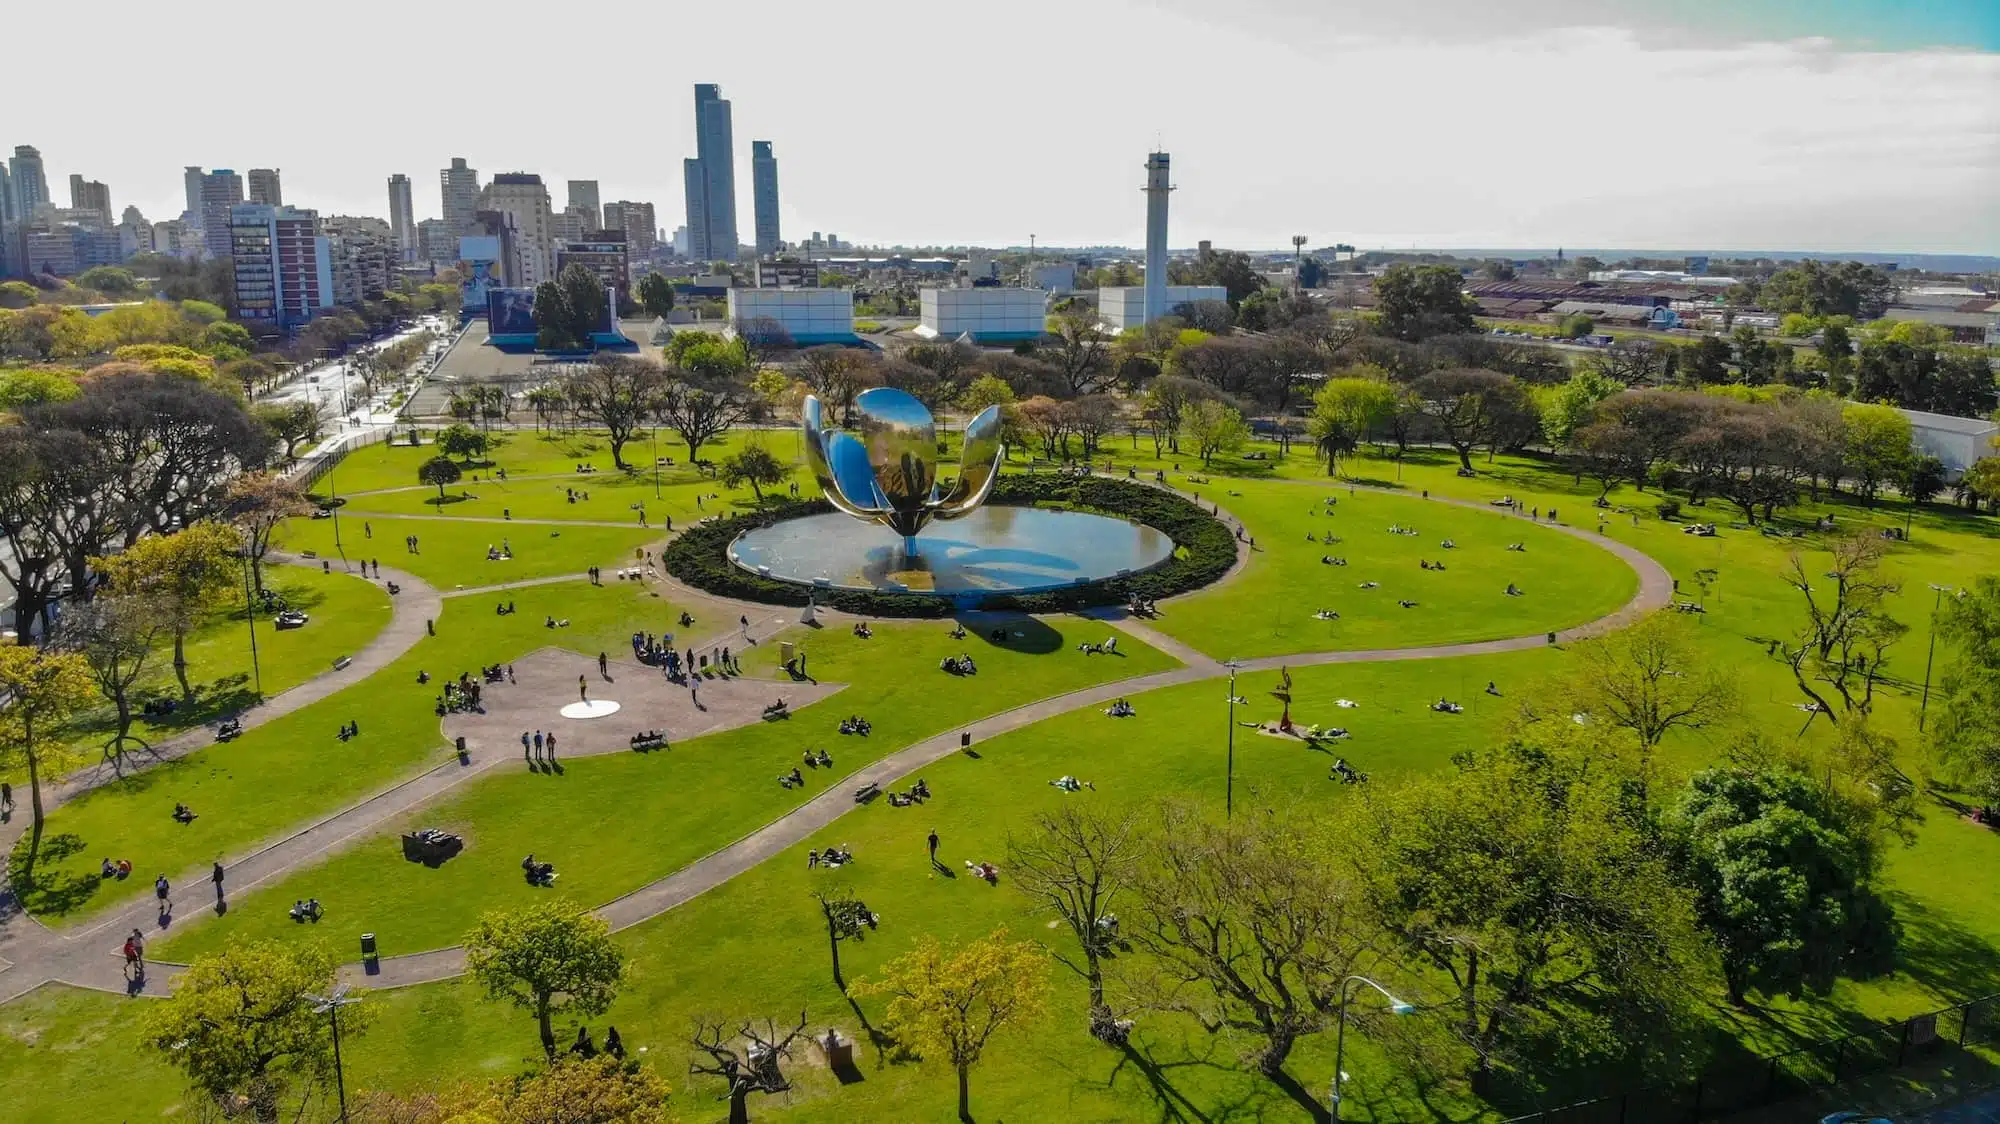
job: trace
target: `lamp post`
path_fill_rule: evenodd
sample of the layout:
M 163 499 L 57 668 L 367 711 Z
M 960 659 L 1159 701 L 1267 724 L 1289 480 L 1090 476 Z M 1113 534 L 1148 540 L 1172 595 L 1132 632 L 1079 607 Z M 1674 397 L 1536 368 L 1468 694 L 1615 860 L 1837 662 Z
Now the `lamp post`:
M 1934 603 L 1932 615 L 1924 684 L 1920 708 L 1919 727 L 1920 732 L 1924 730 L 1927 714 L 1928 698 L 1930 691 L 1937 633 L 1937 618 L 1943 596 L 1947 593 L 1957 594 L 1961 592 L 1951 587 L 1930 582 L 1930 587 L 1934 592 Z
M 254 621 L 254 602 L 251 577 L 251 561 L 247 544 L 242 556 L 246 604 L 246 621 L 248 626 L 250 650 L 253 662 L 253 671 L 256 694 L 261 698 L 261 672 Z
M 657 421 L 650 429 L 650 443 L 653 462 L 653 478 L 656 500 L 661 498 L 659 466 L 659 460 L 657 452 Z
M 339 1109 L 338 1120 L 343 1124 L 349 1120 L 344 1091 L 344 1074 L 340 1051 L 338 1011 L 341 1007 L 360 1003 L 360 999 L 347 997 L 346 985 L 340 985 L 328 996 L 307 996 L 308 1000 L 312 1003 L 315 1013 L 326 1012 L 331 1019 Z
M 1341 1121 L 1342 1089 L 1344 1075 L 1341 1068 L 1344 1056 L 1345 1017 L 1352 985 L 1358 982 L 1372 988 L 1389 1001 L 1388 1012 L 1398 1015 L 1413 1014 L 1417 1008 L 1401 1000 L 1378 983 L 1364 976 L 1356 974 L 1347 977 L 1341 982 L 1336 1044 L 1335 1069 L 1330 1083 L 1331 1119 L 1336 1122 Z
M 1240 663 L 1233 658 L 1226 663 L 1229 671 L 1226 783 L 1225 805 L 1227 818 L 1233 817 L 1233 783 L 1234 731 L 1236 727 L 1234 716 L 1235 707 L 1240 700 L 1236 692 L 1236 673 Z

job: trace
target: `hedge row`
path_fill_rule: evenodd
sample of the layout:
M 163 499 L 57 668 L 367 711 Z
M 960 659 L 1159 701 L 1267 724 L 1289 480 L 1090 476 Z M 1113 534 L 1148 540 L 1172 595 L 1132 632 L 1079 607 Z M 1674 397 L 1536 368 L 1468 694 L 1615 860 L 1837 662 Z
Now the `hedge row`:
M 1233 532 L 1195 503 L 1153 486 L 1101 478 L 1046 475 L 1005 475 L 995 484 L 989 504 L 1054 507 L 1119 516 L 1153 527 L 1171 537 L 1176 548 L 1167 561 L 1142 573 L 1039 593 L 989 595 L 977 606 L 984 609 L 1052 613 L 1127 602 L 1135 596 L 1153 601 L 1205 586 L 1223 577 L 1237 558 Z M 756 512 L 694 527 L 681 533 L 664 551 L 661 559 L 668 572 L 687 584 L 719 596 L 767 603 L 804 606 L 815 591 L 805 586 L 762 577 L 729 561 L 728 546 L 741 534 L 785 520 L 832 511 L 824 500 L 776 502 Z M 958 610 L 954 598 L 847 590 L 820 590 L 818 600 L 823 606 L 858 615 L 884 617 L 944 617 Z

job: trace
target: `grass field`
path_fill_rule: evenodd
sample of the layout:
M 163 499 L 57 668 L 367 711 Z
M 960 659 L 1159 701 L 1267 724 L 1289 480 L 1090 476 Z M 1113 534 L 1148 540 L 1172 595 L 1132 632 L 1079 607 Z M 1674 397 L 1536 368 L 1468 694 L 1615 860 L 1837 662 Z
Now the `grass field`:
M 544 892 L 524 884 L 517 864 L 526 852 L 559 865 L 562 893 L 593 903 L 606 901 L 669 873 L 777 817 L 825 788 L 843 784 L 813 770 L 806 790 L 785 790 L 774 783 L 808 745 L 828 748 L 840 777 L 892 751 L 978 717 L 1105 680 L 1145 674 L 1174 666 L 1168 657 L 1127 639 L 1118 658 L 1084 657 L 1073 650 L 1080 638 L 1101 639 L 1104 626 L 1072 617 L 1037 620 L 1037 644 L 1000 647 L 974 640 L 952 640 L 944 624 L 878 624 L 867 642 L 833 628 L 806 641 L 815 678 L 846 687 L 783 724 L 759 724 L 679 743 L 669 752 L 571 760 L 560 777 L 510 771 L 481 779 L 465 792 L 274 886 L 242 896 L 226 918 L 206 921 L 155 945 L 157 955 L 176 960 L 219 948 L 238 935 L 308 939 L 334 929 L 346 939 L 362 931 L 376 932 L 386 956 L 454 944 L 484 908 L 535 901 Z M 467 852 L 434 870 L 403 860 L 397 834 L 420 825 L 444 827 L 467 837 Z M 336 921 L 303 930 L 285 915 L 294 899 L 317 896 Z M 972 646 L 981 672 L 973 681 L 948 680 L 936 665 Z M 834 728 L 845 715 L 866 714 L 875 727 L 867 738 L 839 737 Z M 753 648 L 745 672 L 763 676 L 776 656 L 774 644 Z M 588 821 L 606 829 L 579 835 L 573 825 Z
M 341 548 L 335 548 L 332 519 L 294 520 L 280 528 L 276 546 L 291 552 L 312 552 L 320 558 L 381 561 L 411 573 L 446 591 L 583 573 L 590 566 L 614 567 L 632 561 L 635 550 L 656 546 L 666 537 L 662 531 L 588 526 L 561 526 L 427 519 L 375 518 L 358 513 L 341 517 Z M 504 561 L 488 561 L 487 548 L 511 549 L 512 558 Z M 412 554 L 403 542 L 407 535 L 417 535 L 417 551 Z

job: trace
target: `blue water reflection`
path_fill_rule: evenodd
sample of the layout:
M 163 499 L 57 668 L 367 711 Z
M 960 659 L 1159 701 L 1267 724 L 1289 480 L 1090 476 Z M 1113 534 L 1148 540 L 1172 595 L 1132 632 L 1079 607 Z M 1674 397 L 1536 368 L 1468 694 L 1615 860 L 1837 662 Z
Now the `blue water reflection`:
M 929 590 L 942 594 L 1044 590 L 1150 568 L 1172 555 L 1172 539 L 1153 528 L 1106 516 L 1022 507 L 990 506 L 916 537 L 916 555 L 906 557 L 900 539 L 881 527 L 836 512 L 790 520 L 743 534 L 730 546 L 730 557 L 740 566 L 770 577 L 807 584 L 823 582 L 836 587 L 883 590 Z

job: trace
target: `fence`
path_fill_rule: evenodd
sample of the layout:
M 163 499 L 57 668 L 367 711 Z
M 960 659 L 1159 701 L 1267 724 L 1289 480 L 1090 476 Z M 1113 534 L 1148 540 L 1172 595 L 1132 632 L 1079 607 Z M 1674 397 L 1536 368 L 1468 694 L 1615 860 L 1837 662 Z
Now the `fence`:
M 1825 1039 L 1778 1055 L 1717 1067 L 1691 1083 L 1642 1089 L 1543 1110 L 1511 1118 L 1504 1124 L 1691 1124 L 1765 1106 L 1850 1079 L 1963 1052 L 1969 1046 L 2000 1041 L 2000 995 L 1990 995 L 1947 1008 L 1835 1038 Z
M 310 491 L 316 483 L 335 467 L 353 450 L 392 439 L 398 429 L 393 426 L 381 426 L 331 440 L 322 444 L 287 471 L 286 475 L 303 490 Z

